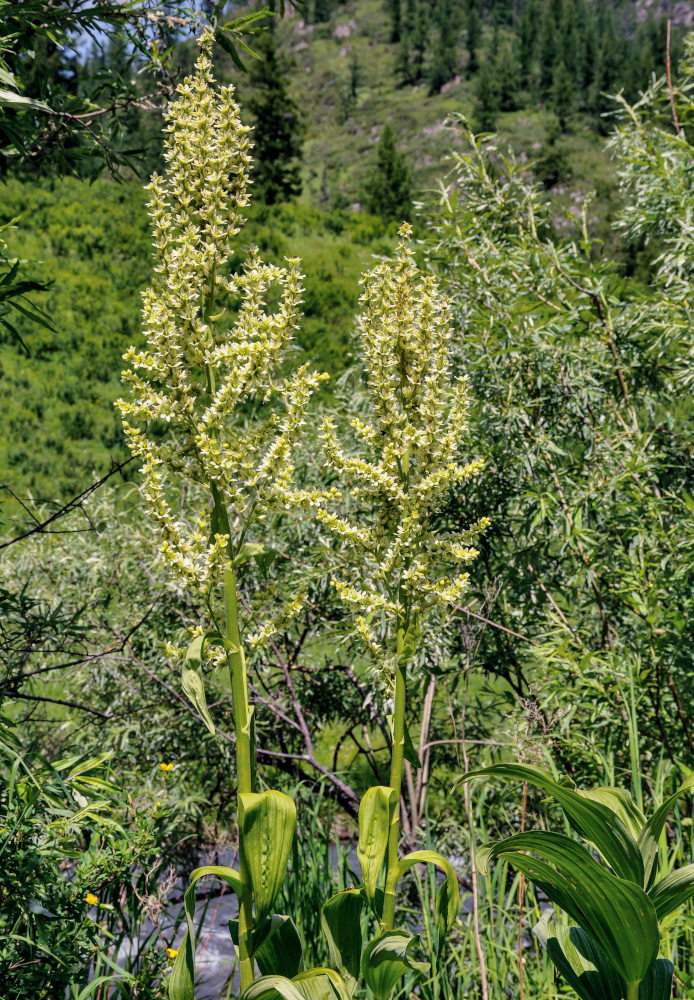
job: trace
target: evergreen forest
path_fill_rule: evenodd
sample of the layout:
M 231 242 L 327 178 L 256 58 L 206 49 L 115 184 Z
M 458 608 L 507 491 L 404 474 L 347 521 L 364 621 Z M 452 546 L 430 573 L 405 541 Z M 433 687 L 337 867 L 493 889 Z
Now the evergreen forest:
M 679 0 L 81 0 L 0 0 L 0 655 L 0 1000 L 683 1000 L 694 995 L 694 367 L 694 9 Z

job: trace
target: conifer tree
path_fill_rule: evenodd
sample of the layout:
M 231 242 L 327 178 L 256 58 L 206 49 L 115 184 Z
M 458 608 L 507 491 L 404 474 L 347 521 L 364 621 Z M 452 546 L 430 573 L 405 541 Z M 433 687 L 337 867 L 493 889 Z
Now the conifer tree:
M 368 177 L 365 188 L 364 203 L 368 211 L 388 221 L 397 221 L 410 220 L 412 213 L 412 178 L 411 171 L 404 154 L 398 150 L 393 131 L 388 123 L 382 130 L 376 152 L 376 161 Z
M 457 41 L 460 28 L 460 20 L 459 9 L 454 0 L 439 0 L 433 12 L 433 19 L 437 32 L 437 39 L 428 73 L 430 93 L 438 93 L 444 85 L 456 75 L 458 63 L 457 48 Z
M 475 90 L 476 101 L 473 118 L 473 131 L 478 132 L 489 132 L 494 131 L 500 106 L 498 83 L 494 71 L 493 60 L 489 53 L 483 61 L 476 81 Z
M 556 116 L 561 130 L 566 131 L 569 119 L 574 109 L 574 81 L 563 60 L 556 65 L 554 76 L 551 99 L 551 105 Z
M 468 54 L 467 71 L 467 77 L 473 77 L 479 70 L 479 48 L 481 40 L 482 25 L 478 5 L 478 0 L 468 0 L 466 15 L 466 19 L 465 42 Z
M 253 62 L 250 72 L 250 82 L 253 89 L 247 105 L 255 119 L 253 180 L 255 196 L 264 203 L 271 204 L 293 198 L 301 192 L 300 164 L 305 127 L 299 115 L 298 108 L 289 95 L 285 61 L 277 53 L 273 32 L 265 32 L 255 45 L 262 58 Z
M 523 84 L 527 85 L 529 83 L 535 59 L 538 37 L 538 28 L 540 20 L 541 8 L 539 0 L 525 0 L 522 7 L 518 28 L 518 37 L 519 45 L 518 52 L 520 72 Z
M 559 56 L 558 21 L 557 5 L 550 0 L 546 0 L 544 7 L 539 34 L 538 48 L 539 68 L 538 79 L 540 95 L 544 98 L 551 96 L 555 69 Z
M 388 7 L 391 23 L 391 27 L 390 42 L 395 43 L 400 42 L 402 29 L 401 20 L 401 4 L 400 0 L 388 0 Z
M 513 36 L 505 35 L 499 39 L 498 35 L 493 44 L 493 49 L 495 53 L 492 68 L 493 81 L 492 86 L 496 93 L 498 102 L 498 109 L 504 111 L 515 110 L 518 105 L 518 94 L 520 87 L 520 71 L 516 44 Z

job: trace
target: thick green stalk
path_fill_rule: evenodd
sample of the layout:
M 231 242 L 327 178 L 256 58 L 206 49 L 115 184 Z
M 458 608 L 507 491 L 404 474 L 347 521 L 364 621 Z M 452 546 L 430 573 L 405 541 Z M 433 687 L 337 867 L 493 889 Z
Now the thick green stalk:
M 224 586 L 227 650 L 227 656 L 230 673 L 236 742 L 237 777 L 239 794 L 252 792 L 251 725 L 248 701 L 245 659 L 241 646 L 238 622 L 238 603 L 235 572 L 232 566 L 228 563 L 224 576 Z M 252 984 L 254 977 L 253 961 L 248 952 L 248 941 L 253 925 L 251 884 L 243 852 L 242 835 L 239 829 L 239 875 L 249 891 L 240 905 L 239 918 L 239 953 L 241 969 L 241 987 L 242 991 Z
M 639 982 L 633 982 L 627 984 L 626 989 L 626 1000 L 638 1000 L 639 994 Z
M 404 630 L 399 627 L 397 638 L 397 664 L 395 681 L 392 755 L 390 777 L 390 787 L 395 793 L 389 836 L 387 854 L 387 872 L 391 871 L 398 859 L 400 799 L 404 755 L 405 735 L 406 687 L 406 664 L 404 660 Z M 395 891 L 385 893 L 383 911 L 383 925 L 385 929 L 392 929 L 395 915 Z

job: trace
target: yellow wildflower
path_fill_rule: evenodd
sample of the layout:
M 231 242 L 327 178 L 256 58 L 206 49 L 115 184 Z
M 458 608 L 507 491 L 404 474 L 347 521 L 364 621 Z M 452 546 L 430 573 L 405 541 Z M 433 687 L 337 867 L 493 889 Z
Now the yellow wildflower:
M 174 765 L 173 763 L 165 763 L 163 762 L 159 764 L 160 769 L 165 772 L 172 772 Z
M 178 955 L 179 949 L 171 948 L 172 947 L 167 947 L 166 952 L 167 952 L 167 956 L 171 959 L 175 958 Z
M 97 905 L 99 901 L 97 896 L 90 892 L 86 894 L 85 900 L 88 905 L 92 906 Z

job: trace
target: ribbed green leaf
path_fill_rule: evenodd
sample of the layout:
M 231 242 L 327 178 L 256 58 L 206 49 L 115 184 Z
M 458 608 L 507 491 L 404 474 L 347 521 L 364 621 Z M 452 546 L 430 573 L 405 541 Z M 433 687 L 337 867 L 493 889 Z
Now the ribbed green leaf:
M 657 917 L 659 921 L 682 905 L 694 895 L 694 864 L 689 864 L 673 872 L 658 882 L 648 891 L 648 895 L 654 905 Z
M 483 846 L 478 855 L 481 870 L 485 870 L 491 860 L 504 856 L 522 872 L 556 904 L 567 912 L 594 940 L 626 982 L 640 982 L 656 958 L 659 944 L 659 933 L 654 905 L 640 887 L 609 872 L 580 844 L 562 834 L 546 832 L 530 832 L 516 835 L 500 842 Z M 533 852 L 536 857 L 524 852 Z
M 214 734 L 215 730 L 207 705 L 202 667 L 202 658 L 205 645 L 212 642 L 220 642 L 221 638 L 218 633 L 208 633 L 194 637 L 188 648 L 182 670 L 182 687 L 185 694 L 205 723 L 209 731 Z
M 277 975 L 262 976 L 244 991 L 241 1000 L 302 1000 L 349 1000 L 349 995 L 341 978 L 333 969 L 318 968 L 301 973 L 292 979 Z
M 261 943 L 254 949 L 253 954 L 262 975 L 276 974 L 291 978 L 303 971 L 303 947 L 300 935 L 291 917 L 275 914 L 271 917 L 268 931 L 262 938 Z
M 202 877 L 216 877 L 231 887 L 241 902 L 247 891 L 238 872 L 225 866 L 204 866 L 192 871 L 189 886 L 184 895 L 184 907 L 187 929 L 175 960 L 168 986 L 169 1000 L 194 1000 L 195 972 L 195 940 L 194 919 L 196 884 Z
M 328 944 L 331 963 L 344 979 L 350 994 L 354 992 L 359 977 L 362 945 L 361 915 L 362 903 L 362 896 L 359 890 L 349 889 L 336 894 L 325 903 L 322 913 L 322 925 Z
M 334 970 L 325 968 L 316 968 L 300 974 L 294 978 L 294 982 L 299 986 L 306 1000 L 334 1000 L 338 998 L 342 1000 L 350 1000 L 350 995 L 341 977 Z
M 653 965 L 639 986 L 639 1000 L 669 1000 L 672 996 L 672 991 L 674 968 L 671 962 L 663 958 L 659 958 Z
M 644 828 L 639 839 L 639 846 L 644 859 L 645 879 L 644 885 L 650 888 L 656 876 L 659 842 L 664 826 L 678 799 L 685 793 L 694 788 L 694 772 L 683 783 L 678 789 L 661 804 Z
M 357 852 L 362 874 L 362 882 L 370 904 L 373 909 L 378 880 L 383 864 L 387 847 L 393 806 L 396 799 L 396 792 L 387 786 L 373 786 L 367 790 L 361 801 L 359 811 L 359 838 Z
M 601 803 L 611 809 L 622 821 L 632 837 L 637 843 L 646 822 L 646 818 L 631 797 L 624 789 L 608 786 L 600 786 L 593 789 L 586 789 L 580 790 L 580 794 L 585 797 Z
M 457 916 L 459 908 L 459 887 L 457 877 L 449 861 L 437 852 L 425 850 L 411 853 L 400 859 L 388 874 L 386 892 L 394 892 L 400 879 L 410 868 L 419 863 L 434 864 L 442 870 L 445 876 L 445 880 L 438 891 L 436 901 L 436 908 L 438 920 L 439 944 L 442 944 L 445 937 L 453 925 Z
M 586 793 L 556 782 L 549 773 L 536 766 L 512 763 L 494 765 L 466 773 L 458 782 L 485 776 L 509 778 L 530 783 L 551 795 L 563 809 L 571 825 L 581 837 L 593 844 L 620 877 L 636 883 L 640 886 L 644 886 L 644 869 L 641 851 L 622 820 L 610 807 L 592 797 L 592 793 Z
M 179 948 L 168 983 L 168 993 L 170 1000 L 194 1000 L 195 964 L 194 947 L 189 937 L 189 933 L 187 930 Z
M 207 706 L 204 683 L 201 667 L 202 644 L 203 646 L 204 636 L 197 636 L 188 648 L 182 670 L 182 686 L 184 693 L 203 720 L 209 731 L 214 734 L 214 725 Z
M 366 946 L 362 959 L 362 973 L 367 985 L 374 995 L 376 1000 L 389 1000 L 390 996 L 405 974 L 411 970 L 424 974 L 429 972 L 429 964 L 415 961 L 409 953 L 417 946 L 418 936 L 412 937 L 404 931 L 393 930 L 382 932 Z
M 297 985 L 293 983 L 291 979 L 277 975 L 267 975 L 259 978 L 246 989 L 242 995 L 241 1000 L 276 1000 L 279 996 L 283 1000 L 305 1000 L 305 997 Z
M 556 924 L 553 911 L 549 907 L 532 930 L 534 934 L 561 975 L 582 1000 L 622 1000 L 625 992 L 624 981 L 588 934 L 581 927 L 567 927 Z
M 256 923 L 262 922 L 270 914 L 285 874 L 296 825 L 296 808 L 291 798 L 275 789 L 258 793 L 244 793 L 239 796 L 239 825 L 242 832 L 241 844 L 253 890 Z

